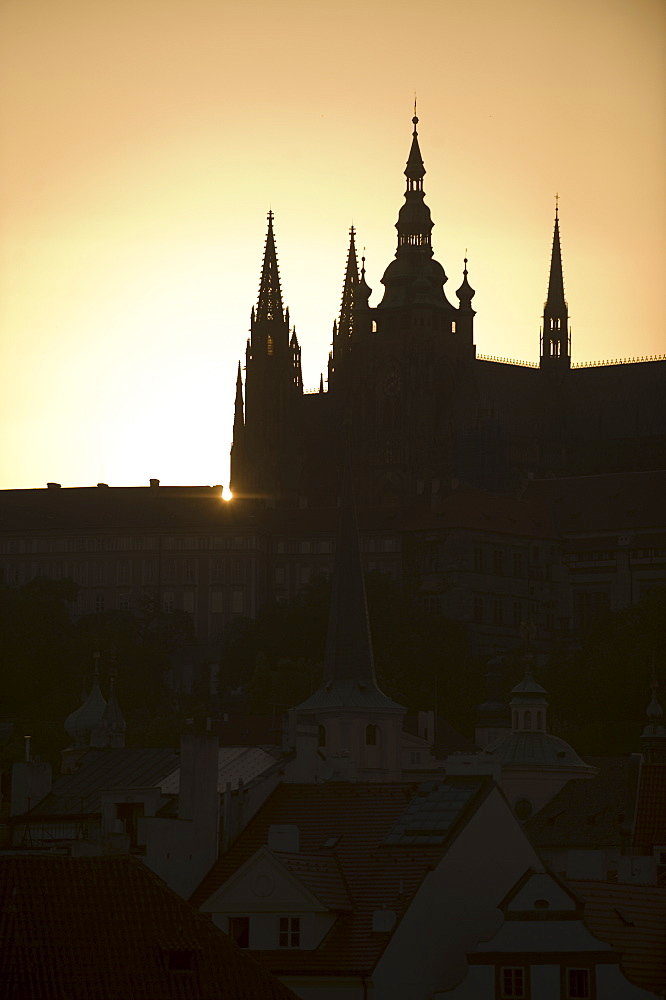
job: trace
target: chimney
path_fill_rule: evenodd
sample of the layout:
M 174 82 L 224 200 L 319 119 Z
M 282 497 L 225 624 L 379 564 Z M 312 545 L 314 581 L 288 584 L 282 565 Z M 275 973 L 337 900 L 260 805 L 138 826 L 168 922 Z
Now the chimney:
M 150 482 L 150 487 L 151 489 L 155 489 L 159 488 L 160 484 L 160 480 L 159 479 L 151 478 L 149 482 Z
M 56 490 L 61 488 L 61 483 L 49 482 L 45 485 L 47 485 L 47 489 L 52 490 Z
M 300 847 L 300 834 L 299 827 L 294 824 L 274 824 L 269 827 L 267 841 L 267 845 L 270 850 L 286 853 L 299 853 Z

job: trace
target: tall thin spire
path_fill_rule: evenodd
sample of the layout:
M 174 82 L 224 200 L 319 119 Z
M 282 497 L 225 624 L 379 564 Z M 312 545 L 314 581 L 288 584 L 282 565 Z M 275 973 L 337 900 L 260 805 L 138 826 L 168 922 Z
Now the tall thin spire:
M 552 366 L 553 362 L 558 366 L 570 367 L 570 339 L 568 321 L 568 307 L 565 299 L 559 223 L 559 195 L 556 195 L 554 230 L 547 297 L 544 307 L 542 336 L 541 341 L 541 367 Z
M 234 433 L 244 426 L 244 414 L 243 391 L 241 368 L 241 364 L 239 360 L 237 373 L 234 415 Z
M 562 311 L 567 309 L 565 299 L 559 224 L 559 195 L 555 195 L 556 201 L 554 230 L 547 297 L 545 309 Z
M 348 349 L 353 334 L 354 322 L 355 295 L 359 282 L 358 260 L 355 244 L 355 230 L 353 224 L 350 229 L 350 240 L 343 286 L 340 314 L 334 346 L 334 355 L 337 354 L 336 347 L 340 352 Z
M 256 314 L 254 319 L 258 322 L 265 320 L 284 320 L 280 280 L 273 226 L 273 214 L 271 209 L 268 214 L 268 226 Z

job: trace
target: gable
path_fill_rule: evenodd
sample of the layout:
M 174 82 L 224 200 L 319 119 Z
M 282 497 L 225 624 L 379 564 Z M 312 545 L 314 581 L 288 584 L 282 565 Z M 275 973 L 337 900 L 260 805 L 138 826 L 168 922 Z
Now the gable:
M 291 911 L 306 912 L 327 912 L 328 908 L 308 890 L 306 886 L 266 847 L 262 847 L 234 874 L 204 902 L 200 909 L 205 912 L 230 914 L 234 913 Z

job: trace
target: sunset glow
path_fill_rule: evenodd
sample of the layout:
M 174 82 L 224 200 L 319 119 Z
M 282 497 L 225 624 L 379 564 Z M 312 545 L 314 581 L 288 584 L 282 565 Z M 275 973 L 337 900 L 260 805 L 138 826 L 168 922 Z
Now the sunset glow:
M 476 310 L 475 337 L 478 353 L 535 362 L 549 265 L 555 193 L 559 191 L 563 262 L 575 362 L 647 356 L 665 351 L 663 278 L 666 223 L 663 171 L 666 160 L 666 9 L 660 0 L 507 0 L 471 0 L 465 5 L 425 2 L 412 10 L 399 3 L 322 4 L 295 0 L 280 5 L 259 0 L 241 5 L 209 0 L 5 0 L 0 9 L 0 330 L 2 346 L 0 488 L 106 483 L 120 485 L 227 483 L 235 380 L 256 298 L 268 208 L 273 208 L 284 299 L 302 346 L 304 383 L 314 389 L 326 367 L 332 324 L 338 312 L 350 223 L 355 224 L 376 306 L 383 272 L 395 253 L 395 222 L 402 199 L 415 89 L 435 253 L 456 289 L 467 249 Z

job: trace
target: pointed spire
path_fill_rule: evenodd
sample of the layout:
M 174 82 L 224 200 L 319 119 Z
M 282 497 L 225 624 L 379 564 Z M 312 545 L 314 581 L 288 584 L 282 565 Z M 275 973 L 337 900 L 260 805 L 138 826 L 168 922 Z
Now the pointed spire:
M 243 390 L 241 368 L 241 364 L 239 360 L 238 365 L 236 384 L 235 404 L 234 411 L 234 433 L 240 427 L 244 426 L 244 413 Z
M 564 287 L 559 224 L 559 195 L 556 195 L 554 230 L 547 297 L 544 307 L 542 336 L 541 337 L 541 366 L 556 364 L 557 369 L 562 365 L 568 368 L 570 364 L 570 340 L 568 324 L 568 308 L 564 292 Z
M 319 393 L 323 393 L 324 392 L 324 388 L 323 373 L 320 373 Z
M 355 295 L 359 280 L 357 253 L 355 245 L 355 230 L 353 224 L 350 229 L 350 239 L 344 280 L 339 322 L 337 326 L 337 342 L 341 349 L 346 350 L 353 335 L 354 319 Z
M 419 121 L 416 115 L 416 101 L 415 104 L 415 112 L 412 121 L 414 128 L 412 135 L 412 142 L 406 168 L 404 173 L 408 180 L 415 181 L 422 180 L 426 172 L 421 153 L 418 141 L 418 135 L 416 127 Z
M 561 252 L 558 209 L 559 195 L 556 195 L 556 203 L 553 240 L 548 289 L 546 304 L 546 309 L 559 310 L 566 309 Z
M 273 227 L 273 213 L 269 210 L 268 217 L 268 226 L 258 300 L 255 321 L 272 320 L 276 319 L 283 321 L 284 317 L 279 272 Z

